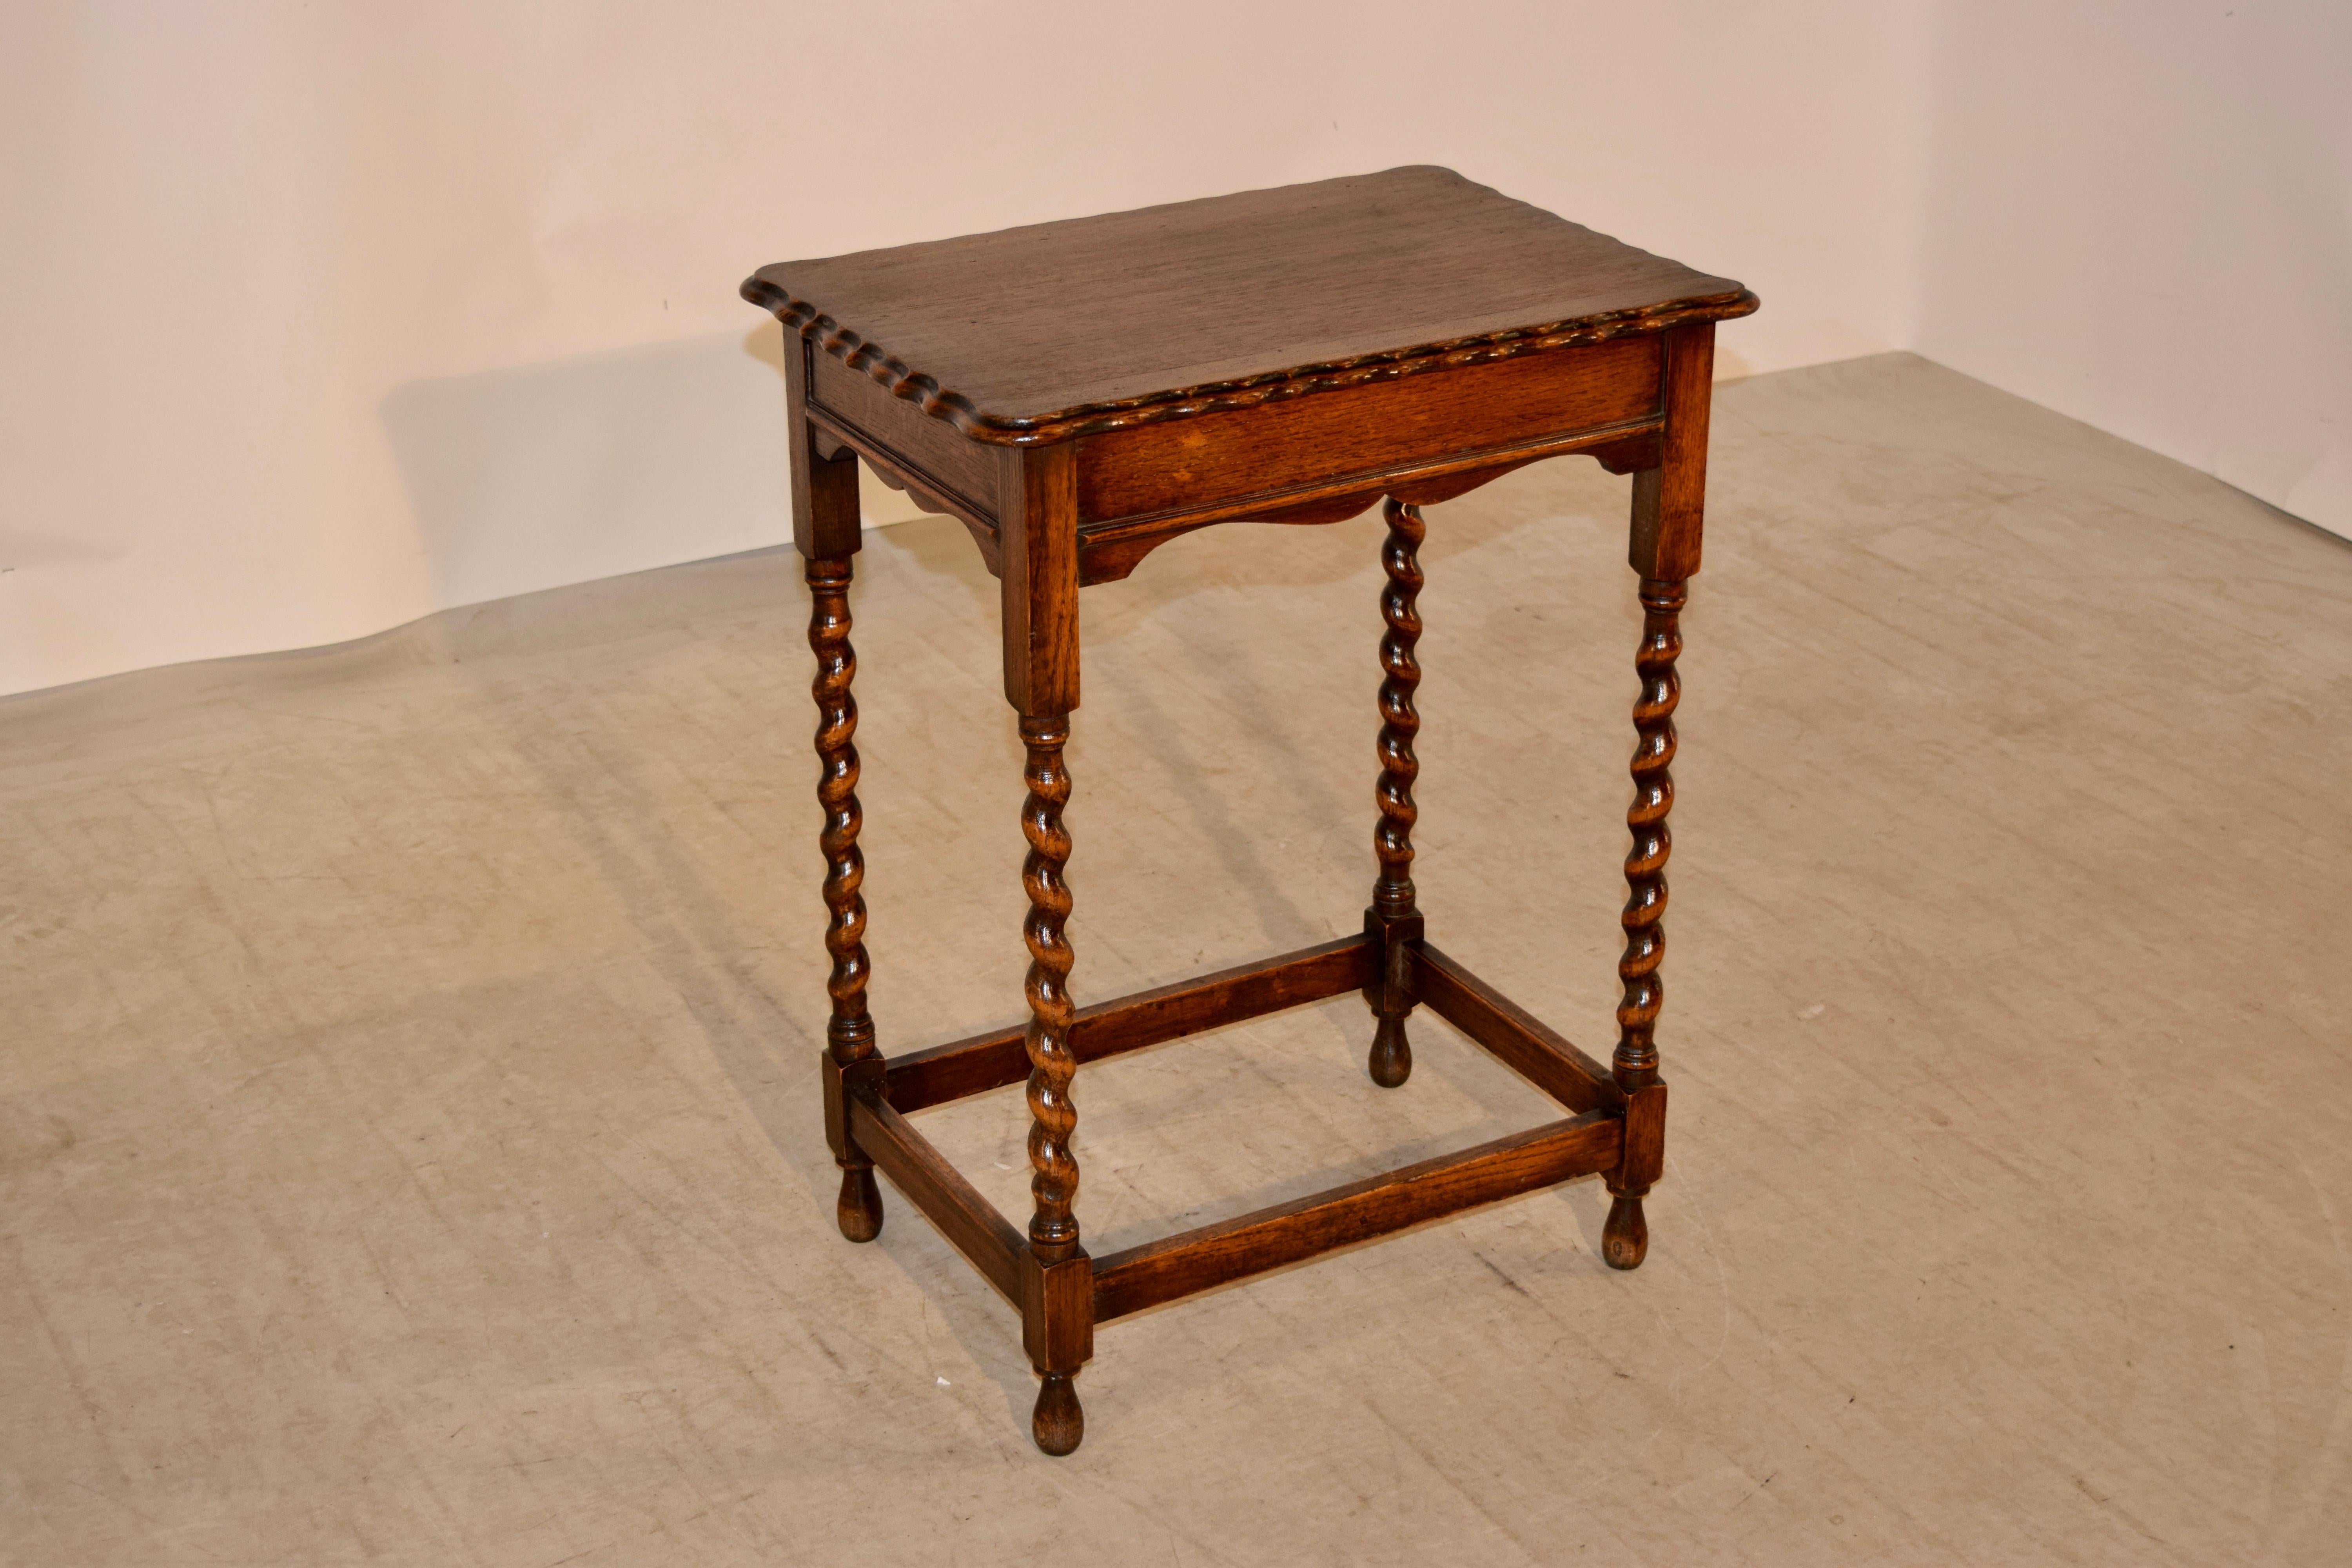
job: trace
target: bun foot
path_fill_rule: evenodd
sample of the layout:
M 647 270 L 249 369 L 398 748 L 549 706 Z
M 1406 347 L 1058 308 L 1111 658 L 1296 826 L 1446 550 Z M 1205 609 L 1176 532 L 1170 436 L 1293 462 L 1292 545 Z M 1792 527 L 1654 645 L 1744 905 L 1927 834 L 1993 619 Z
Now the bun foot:
M 1615 1196 L 1603 1229 L 1602 1258 L 1611 1268 L 1624 1270 L 1637 1268 L 1646 1255 L 1647 1233 L 1641 1197 Z
M 1085 1433 L 1082 1406 L 1076 1394 L 1074 1373 L 1045 1373 L 1033 1413 L 1033 1434 L 1037 1447 L 1046 1454 L 1061 1458 L 1076 1451 Z
M 842 1235 L 851 1242 L 866 1243 L 877 1237 L 883 1223 L 883 1213 L 878 1187 L 870 1166 L 843 1170 L 841 1189 L 837 1205 L 837 1220 Z
M 1403 1016 L 1378 1016 L 1368 1062 L 1370 1076 L 1379 1087 L 1393 1089 L 1403 1085 L 1410 1076 L 1412 1061 Z

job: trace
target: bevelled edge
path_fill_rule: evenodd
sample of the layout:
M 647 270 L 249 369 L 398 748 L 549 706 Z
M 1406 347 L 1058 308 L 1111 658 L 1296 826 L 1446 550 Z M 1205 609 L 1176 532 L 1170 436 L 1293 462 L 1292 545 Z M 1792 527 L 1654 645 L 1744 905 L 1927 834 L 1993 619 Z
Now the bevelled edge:
M 950 423 L 969 438 L 990 446 L 1034 447 L 1168 420 L 1223 412 L 1431 371 L 1454 368 L 1664 330 L 1685 322 L 1736 319 L 1755 312 L 1760 300 L 1744 287 L 1723 292 L 1304 365 L 1024 416 L 989 415 L 961 393 L 948 387 L 757 273 L 743 283 L 740 293 L 848 366 L 864 372 L 896 396 L 918 404 L 925 414 Z

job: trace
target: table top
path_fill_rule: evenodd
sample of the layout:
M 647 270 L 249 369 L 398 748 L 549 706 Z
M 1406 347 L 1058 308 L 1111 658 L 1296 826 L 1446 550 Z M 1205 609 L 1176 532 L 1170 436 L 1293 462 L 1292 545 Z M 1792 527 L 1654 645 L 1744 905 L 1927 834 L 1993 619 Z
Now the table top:
M 1411 167 L 761 268 L 741 292 L 971 436 L 995 439 L 1145 405 L 1197 403 L 1208 413 L 1217 394 L 1538 336 L 1603 334 L 1748 313 L 1757 302 L 1739 284 L 1645 252 L 1436 167 Z

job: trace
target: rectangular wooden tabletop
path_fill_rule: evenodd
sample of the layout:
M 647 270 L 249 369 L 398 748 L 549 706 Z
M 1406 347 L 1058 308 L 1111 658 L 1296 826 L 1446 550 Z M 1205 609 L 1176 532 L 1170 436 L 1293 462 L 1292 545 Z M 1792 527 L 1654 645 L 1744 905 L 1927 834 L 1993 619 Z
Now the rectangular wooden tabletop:
M 1645 252 L 1433 166 L 1417 166 L 761 268 L 742 292 L 979 439 L 993 440 L 1105 411 L 1203 396 L 1220 390 L 1588 325 L 1641 330 L 1670 321 L 1745 315 L 1755 304 L 1741 285 Z

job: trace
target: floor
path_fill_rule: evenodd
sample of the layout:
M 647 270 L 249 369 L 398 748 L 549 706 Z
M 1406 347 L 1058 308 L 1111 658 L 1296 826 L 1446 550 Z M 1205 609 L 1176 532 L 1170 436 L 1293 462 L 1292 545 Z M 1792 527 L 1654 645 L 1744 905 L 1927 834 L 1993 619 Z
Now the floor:
M 1620 1276 L 1597 1258 L 1605 1194 L 1589 1179 L 1113 1326 L 1080 1382 L 1089 1435 L 1071 1459 L 1039 1456 L 1013 1317 L 893 1192 L 878 1243 L 839 1240 L 813 1068 L 824 1006 L 803 602 L 793 559 L 772 552 L 491 604 L 334 649 L 159 670 L 0 702 L 0 1562 L 26 1564 L 1381 1563 L 2342 1563 L 2352 1530 L 2352 549 L 2188 469 L 1910 357 L 1885 355 L 1721 388 L 1707 561 L 1689 612 L 1663 1053 L 1675 1108 L 1646 1267 Z M 1355 930 L 1370 886 L 1379 522 L 1214 529 L 1087 595 L 1086 697 L 1073 743 L 1076 990 L 1087 1002 Z M 1419 879 L 1433 939 L 1594 1052 L 1611 1044 L 1636 612 L 1622 551 L 1625 481 L 1564 459 L 1431 510 Z M 995 668 L 992 586 L 959 527 L 935 519 L 869 534 L 856 600 L 875 1004 L 888 1050 L 1005 1022 L 1020 1007 L 1019 754 Z M 1369 1084 L 1364 1007 L 1350 997 L 1082 1072 L 1079 1213 L 1098 1252 L 1518 1129 L 1546 1114 L 1533 1090 L 1424 1015 L 1406 1089 Z M 1022 1100 L 1013 1089 L 924 1116 L 920 1125 L 1010 1213 L 1025 1207 Z

